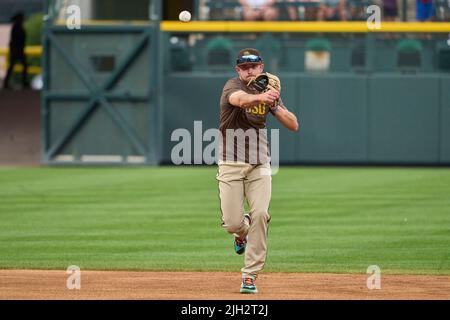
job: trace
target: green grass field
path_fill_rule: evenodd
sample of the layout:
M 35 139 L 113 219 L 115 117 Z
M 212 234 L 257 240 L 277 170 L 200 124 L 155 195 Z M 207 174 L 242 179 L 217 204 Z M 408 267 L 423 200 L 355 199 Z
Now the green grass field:
M 239 271 L 242 265 L 242 257 L 233 253 L 232 238 L 220 226 L 219 202 L 214 167 L 160 167 L 156 168 L 0 168 L 0 268 L 15 268 L 64 269 L 74 264 L 82 269 L 177 270 L 206 270 Z M 327 168 L 283 167 L 273 178 L 273 193 L 270 212 L 272 217 L 269 232 L 269 251 L 265 271 L 364 273 L 369 265 L 378 265 L 383 273 L 438 274 L 450 274 L 450 170 L 426 168 Z

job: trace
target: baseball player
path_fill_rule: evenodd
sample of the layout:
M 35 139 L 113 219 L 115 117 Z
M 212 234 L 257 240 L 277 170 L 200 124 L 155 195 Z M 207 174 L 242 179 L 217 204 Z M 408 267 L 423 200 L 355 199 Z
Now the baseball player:
M 263 269 L 267 253 L 267 235 L 270 216 L 268 211 L 271 195 L 270 158 L 266 133 L 266 120 L 269 112 L 290 131 L 297 131 L 299 127 L 296 116 L 285 107 L 280 97 L 280 90 L 281 86 L 277 77 L 269 74 L 269 82 L 275 81 L 274 86 L 269 86 L 262 92 L 250 84 L 264 71 L 263 60 L 259 52 L 252 48 L 245 48 L 238 53 L 235 69 L 238 76 L 227 81 L 223 89 L 220 104 L 220 131 L 222 140 L 219 144 L 217 176 L 219 191 L 222 226 L 229 233 L 234 234 L 234 249 L 237 254 L 245 254 L 245 265 L 241 270 L 242 274 L 241 293 L 257 293 L 255 282 L 259 271 Z M 243 205 L 246 199 L 249 206 L 249 213 L 245 214 Z

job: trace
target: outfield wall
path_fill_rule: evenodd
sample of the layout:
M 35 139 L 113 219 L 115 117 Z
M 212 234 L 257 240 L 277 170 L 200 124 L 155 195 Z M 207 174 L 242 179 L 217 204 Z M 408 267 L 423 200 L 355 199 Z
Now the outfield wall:
M 297 115 L 300 121 L 300 132 L 292 132 L 280 127 L 279 123 L 270 116 L 269 128 L 280 128 L 280 158 L 282 162 L 297 163 L 362 163 L 433 164 L 450 164 L 450 76 L 435 74 L 419 75 L 384 74 L 366 75 L 336 74 L 322 75 L 303 75 L 285 73 L 280 75 L 283 82 L 283 100 L 287 107 Z M 209 128 L 217 128 L 219 116 L 219 100 L 222 88 L 227 79 L 233 75 L 181 75 L 172 74 L 165 78 L 164 128 L 163 140 L 171 143 L 164 143 L 162 161 L 170 163 L 171 148 L 179 142 L 170 142 L 170 135 L 176 128 L 186 128 L 194 135 L 194 121 L 202 121 L 203 132 Z
M 282 128 L 280 132 L 280 159 L 281 163 L 374 164 L 450 164 L 450 45 L 446 45 L 446 36 L 450 29 L 450 24 L 384 24 L 384 33 L 368 33 L 365 23 L 312 24 L 254 23 L 249 24 L 211 23 L 176 24 L 153 22 L 149 24 L 105 25 L 87 25 L 77 32 L 58 24 L 46 26 L 44 34 L 44 57 L 45 83 L 42 98 L 42 162 L 50 164 L 126 164 L 151 165 L 172 162 L 171 151 L 179 141 L 171 141 L 172 131 L 186 128 L 194 138 L 194 121 L 202 121 L 202 132 L 219 126 L 219 99 L 226 80 L 236 75 L 233 69 L 235 53 L 243 47 L 253 46 L 262 51 L 268 71 L 279 75 L 282 81 L 282 96 L 286 106 L 299 117 L 301 131 L 293 133 Z M 316 50 L 312 58 L 330 57 L 328 70 L 311 72 L 307 56 Z M 269 128 L 279 128 L 279 124 L 269 115 Z M 194 143 L 191 143 L 191 160 L 194 160 Z M 256 33 L 246 33 L 246 28 L 255 29 Z M 434 34 L 426 34 L 427 27 Z

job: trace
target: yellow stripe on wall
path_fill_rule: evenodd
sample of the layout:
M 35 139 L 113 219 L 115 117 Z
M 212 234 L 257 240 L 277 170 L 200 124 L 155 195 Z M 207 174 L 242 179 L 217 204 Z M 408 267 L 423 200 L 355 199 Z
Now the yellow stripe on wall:
M 381 29 L 369 29 L 367 22 L 308 22 L 262 21 L 258 22 L 236 21 L 192 21 L 187 23 L 175 21 L 161 21 L 161 30 L 168 32 L 328 32 L 332 33 L 341 32 L 357 33 L 378 32 L 424 32 L 439 33 L 443 32 L 450 33 L 450 23 L 444 22 L 428 22 L 424 23 L 416 22 L 387 22 L 381 23 Z
M 25 54 L 28 56 L 33 56 L 38 57 L 42 55 L 43 48 L 41 47 L 43 46 L 26 46 L 25 49 Z M 9 48 L 7 47 L 0 47 L 0 55 L 5 55 L 6 57 L 9 53 Z

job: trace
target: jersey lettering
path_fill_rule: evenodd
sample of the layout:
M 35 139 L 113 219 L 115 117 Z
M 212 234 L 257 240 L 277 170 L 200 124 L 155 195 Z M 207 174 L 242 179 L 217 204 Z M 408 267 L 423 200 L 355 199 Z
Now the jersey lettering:
M 252 114 L 259 115 L 265 115 L 266 113 L 266 104 L 262 103 L 260 103 L 260 104 L 247 109 L 247 112 Z

